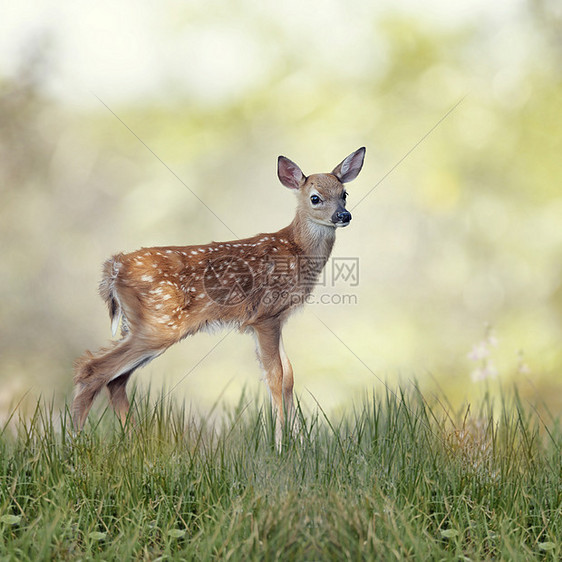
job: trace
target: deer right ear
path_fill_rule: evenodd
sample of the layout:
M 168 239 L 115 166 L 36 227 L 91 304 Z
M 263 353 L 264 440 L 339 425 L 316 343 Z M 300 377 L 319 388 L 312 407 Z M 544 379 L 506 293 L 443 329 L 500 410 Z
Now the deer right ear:
M 344 159 L 332 172 L 340 181 L 342 183 L 347 183 L 355 179 L 361 170 L 362 169 L 366 148 L 362 147 Z
M 279 179 L 284 186 L 291 189 L 300 189 L 300 188 L 306 180 L 306 178 L 298 165 L 293 162 L 289 159 L 283 156 L 278 156 L 278 175 Z

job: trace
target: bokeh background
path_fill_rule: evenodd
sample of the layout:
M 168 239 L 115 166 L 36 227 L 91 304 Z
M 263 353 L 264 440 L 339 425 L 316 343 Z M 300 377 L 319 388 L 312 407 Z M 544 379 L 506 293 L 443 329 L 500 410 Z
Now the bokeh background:
M 2 252 L 0 286 L 0 420 L 19 402 L 32 405 L 41 394 L 61 405 L 71 392 L 72 361 L 85 350 L 102 346 L 111 335 L 106 310 L 96 291 L 102 262 L 113 253 L 153 245 L 201 243 L 276 230 L 292 221 L 294 198 L 276 179 L 276 158 L 281 153 L 298 162 L 306 173 L 329 171 L 356 147 L 368 147 L 362 174 L 349 187 L 353 224 L 338 233 L 334 256 L 359 258 L 359 284 L 318 287 L 317 295 L 355 295 L 351 303 L 311 304 L 289 321 L 284 339 L 296 373 L 296 391 L 306 407 L 340 410 L 375 387 L 418 384 L 425 393 L 442 392 L 456 405 L 486 390 L 517 385 L 524 398 L 543 401 L 554 413 L 562 410 L 562 284 L 562 8 L 556 0 L 446 2 L 442 1 L 250 1 L 74 2 L 52 1 L 3 3 L 0 30 L 0 229 Z M 227 404 L 238 401 L 243 388 L 251 392 L 263 387 L 251 337 L 201 334 L 177 345 L 134 377 L 138 390 L 165 388 L 203 414 L 218 398 Z

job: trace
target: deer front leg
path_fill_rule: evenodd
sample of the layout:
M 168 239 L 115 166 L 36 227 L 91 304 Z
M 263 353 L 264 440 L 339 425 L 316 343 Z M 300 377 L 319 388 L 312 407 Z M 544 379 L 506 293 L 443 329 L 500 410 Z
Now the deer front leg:
M 282 336 L 280 334 L 279 343 L 279 351 L 283 369 L 283 376 L 282 387 L 284 407 L 288 416 L 292 416 L 294 412 L 293 395 L 293 371 L 292 366 L 286 353 L 284 348 Z
M 285 414 L 288 404 L 284 403 L 285 388 L 284 385 L 284 366 L 280 352 L 281 342 L 281 327 L 279 321 L 268 321 L 254 327 L 257 343 L 258 356 L 262 367 L 264 371 L 265 377 L 271 396 L 276 418 L 276 443 L 279 448 L 281 444 L 283 422 L 285 421 Z M 291 387 L 289 392 L 291 407 L 292 409 L 292 375 L 291 377 Z
M 303 436 L 301 429 L 300 421 L 294 406 L 293 391 L 293 371 L 292 366 L 284 348 L 282 336 L 281 336 L 279 349 L 283 368 L 283 394 L 284 406 L 287 417 L 287 423 L 291 430 L 293 437 L 299 436 L 302 444 L 303 441 Z

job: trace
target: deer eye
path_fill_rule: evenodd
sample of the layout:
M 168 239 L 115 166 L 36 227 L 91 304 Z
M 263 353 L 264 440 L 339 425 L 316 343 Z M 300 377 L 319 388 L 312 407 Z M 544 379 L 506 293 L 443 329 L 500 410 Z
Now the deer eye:
M 342 198 L 345 202 L 346 201 L 348 193 L 347 195 L 347 192 L 343 192 L 342 194 Z
M 320 197 L 319 196 L 314 194 L 314 195 L 311 196 L 310 199 L 313 205 L 316 205 L 320 203 L 321 201 Z

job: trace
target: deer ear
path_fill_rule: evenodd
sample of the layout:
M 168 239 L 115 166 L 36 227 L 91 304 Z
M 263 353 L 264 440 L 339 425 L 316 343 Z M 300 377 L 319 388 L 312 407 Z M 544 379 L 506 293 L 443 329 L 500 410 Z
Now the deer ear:
M 362 169 L 366 148 L 362 147 L 344 159 L 332 172 L 340 181 L 342 183 L 346 183 L 354 180 Z
M 279 156 L 278 161 L 278 175 L 279 179 L 284 186 L 291 189 L 299 189 L 306 179 L 306 178 L 298 165 L 293 162 L 289 159 L 283 156 Z

